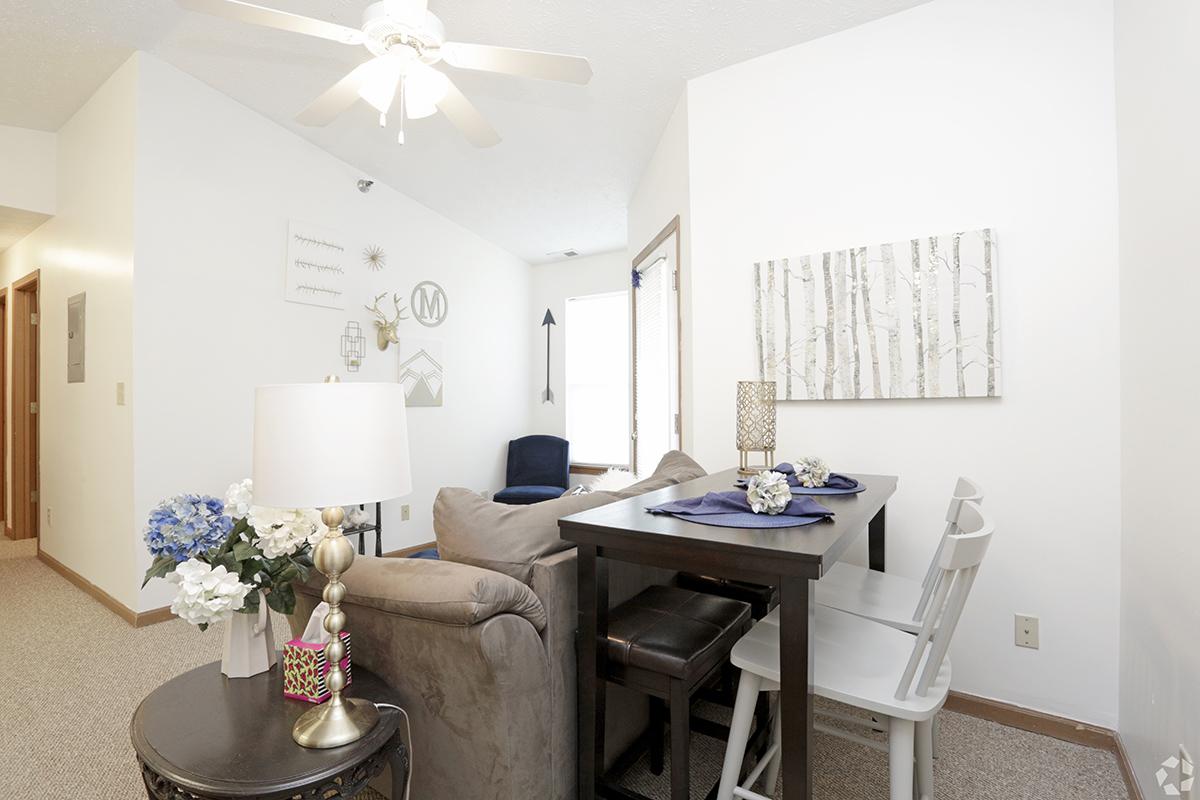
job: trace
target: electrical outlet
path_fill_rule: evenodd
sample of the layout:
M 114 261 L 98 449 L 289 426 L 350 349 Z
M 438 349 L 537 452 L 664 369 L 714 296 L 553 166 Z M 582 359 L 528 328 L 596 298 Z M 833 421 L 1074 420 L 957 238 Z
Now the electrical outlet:
M 409 504 L 403 504 L 401 507 L 401 521 L 410 521 L 410 508 Z
M 52 527 L 52 508 L 48 507 L 46 509 L 46 513 L 47 527 Z
M 1033 649 L 1039 649 L 1040 645 L 1039 632 L 1039 620 L 1037 616 L 1017 614 L 1015 618 L 1015 646 Z

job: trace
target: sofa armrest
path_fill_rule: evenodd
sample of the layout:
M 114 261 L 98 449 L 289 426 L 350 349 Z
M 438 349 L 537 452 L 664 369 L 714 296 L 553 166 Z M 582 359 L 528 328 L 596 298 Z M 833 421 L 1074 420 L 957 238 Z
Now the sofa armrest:
M 499 614 L 511 614 L 524 618 L 540 633 L 545 627 L 547 619 L 542 603 L 530 588 L 515 579 L 497 572 L 462 564 L 427 559 L 373 558 L 360 557 L 342 578 L 347 590 L 346 603 L 373 608 L 392 614 L 457 626 L 473 626 Z M 327 579 L 315 570 L 307 583 L 296 587 L 301 592 L 319 594 Z

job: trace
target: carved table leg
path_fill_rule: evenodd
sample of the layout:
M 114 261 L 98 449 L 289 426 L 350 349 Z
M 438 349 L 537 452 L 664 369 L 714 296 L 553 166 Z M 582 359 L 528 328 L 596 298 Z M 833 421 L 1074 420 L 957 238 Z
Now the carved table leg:
M 390 749 L 388 760 L 391 770 L 391 800 L 409 800 L 405 795 L 410 767 L 407 748 L 397 735 L 394 745 Z

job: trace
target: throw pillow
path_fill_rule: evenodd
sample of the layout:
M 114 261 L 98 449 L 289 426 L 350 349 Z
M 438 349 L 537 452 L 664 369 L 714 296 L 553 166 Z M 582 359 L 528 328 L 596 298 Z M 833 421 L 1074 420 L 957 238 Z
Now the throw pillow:
M 708 474 L 697 462 L 681 451 L 671 451 L 664 455 L 652 474 L 648 477 L 616 493 L 622 499 L 633 497 L 699 478 Z

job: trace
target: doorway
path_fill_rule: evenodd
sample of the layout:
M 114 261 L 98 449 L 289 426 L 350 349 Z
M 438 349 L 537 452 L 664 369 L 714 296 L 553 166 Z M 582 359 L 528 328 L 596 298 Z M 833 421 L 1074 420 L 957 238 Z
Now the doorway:
M 9 516 L 13 538 L 18 540 L 38 537 L 39 530 L 39 428 L 38 424 L 39 404 L 39 272 L 35 271 L 13 283 L 11 296 L 13 357 L 12 372 L 12 426 L 13 448 L 12 471 L 12 501 Z
M 633 470 L 653 466 L 666 452 L 680 448 L 682 426 L 680 364 L 682 351 L 680 297 L 680 220 L 677 215 L 633 260 L 634 286 L 632 293 L 632 393 L 631 458 Z

